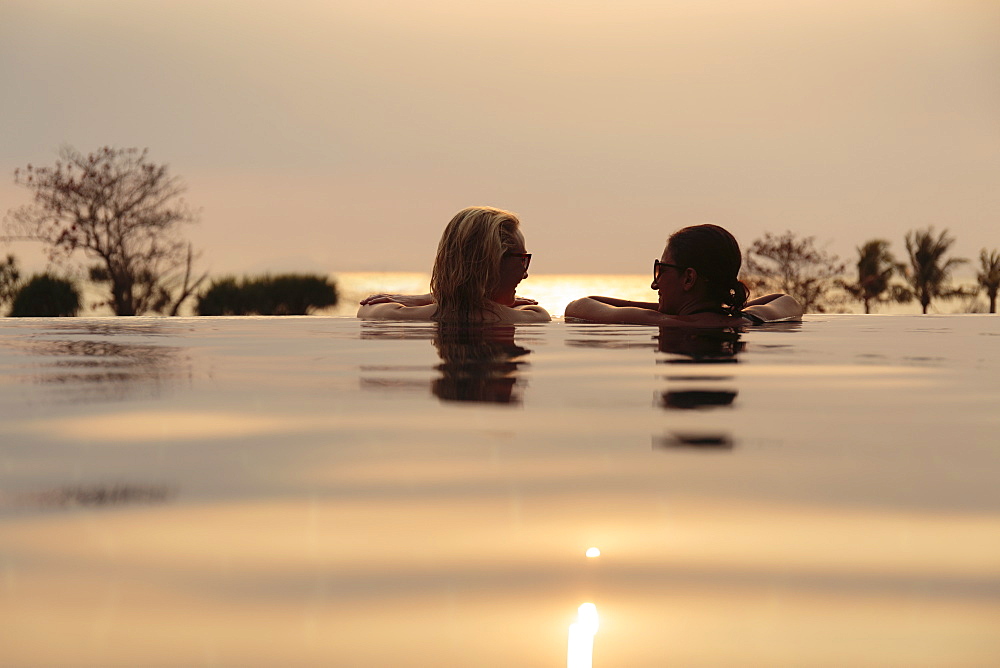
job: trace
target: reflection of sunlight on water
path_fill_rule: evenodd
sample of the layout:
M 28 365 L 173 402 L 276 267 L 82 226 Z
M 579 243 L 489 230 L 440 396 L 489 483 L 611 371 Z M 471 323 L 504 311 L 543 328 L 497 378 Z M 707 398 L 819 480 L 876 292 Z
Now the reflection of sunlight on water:
M 339 301 L 336 307 L 319 311 L 320 315 L 355 316 L 361 299 L 375 293 L 408 294 L 422 294 L 429 291 L 430 274 L 417 272 L 345 272 L 332 275 L 338 289 Z
M 642 275 L 541 275 L 531 277 L 520 286 L 518 293 L 536 300 L 554 316 L 562 316 L 568 303 L 572 300 L 587 296 L 596 295 L 612 296 L 637 301 L 655 301 L 655 293 L 649 288 L 649 279 Z
M 567 303 L 581 297 L 599 294 L 641 301 L 655 300 L 655 293 L 649 288 L 649 277 L 642 275 L 558 275 L 530 274 L 518 289 L 518 295 L 536 300 L 554 316 L 562 316 Z M 339 306 L 322 313 L 333 315 L 355 315 L 359 300 L 369 294 L 382 292 L 408 294 L 420 294 L 429 291 L 429 274 L 420 273 L 372 272 L 351 272 L 335 275 L 341 299 Z
M 592 668 L 593 640 L 599 626 L 596 605 L 588 602 L 581 605 L 578 609 L 578 620 L 569 626 L 569 636 L 567 654 L 567 668 Z
M 63 439 L 110 443 L 173 442 L 184 440 L 233 438 L 258 434 L 277 434 L 320 427 L 329 427 L 333 422 L 329 419 L 295 421 L 283 415 L 266 416 L 235 412 L 205 411 L 146 411 L 109 413 L 27 421 L 22 424 L 21 430 L 26 433 L 43 434 Z

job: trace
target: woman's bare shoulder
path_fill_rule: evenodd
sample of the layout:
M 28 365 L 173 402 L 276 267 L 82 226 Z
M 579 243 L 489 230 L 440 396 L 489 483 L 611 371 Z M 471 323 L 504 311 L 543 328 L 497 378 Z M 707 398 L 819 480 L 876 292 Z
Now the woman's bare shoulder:
M 517 323 L 527 323 L 550 322 L 552 317 L 543 307 L 536 305 L 526 305 L 514 307 L 501 307 L 501 317 L 504 322 Z

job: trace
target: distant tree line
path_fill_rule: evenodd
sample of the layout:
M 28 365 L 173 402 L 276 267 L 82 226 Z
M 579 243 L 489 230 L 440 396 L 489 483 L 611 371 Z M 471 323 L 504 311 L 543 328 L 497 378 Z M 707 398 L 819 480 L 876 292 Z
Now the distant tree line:
M 303 314 L 338 303 L 336 286 L 323 276 L 291 275 L 218 279 L 199 293 L 208 276 L 194 268 L 199 256 L 181 234 L 183 227 L 198 217 L 182 198 L 186 186 L 163 165 L 150 161 L 147 150 L 105 147 L 87 155 L 65 146 L 53 166 L 29 166 L 14 171 L 14 182 L 32 192 L 32 202 L 7 214 L 7 239 L 39 241 L 46 247 L 52 264 L 68 264 L 81 256 L 88 279 L 104 291 L 104 299 L 93 306 L 108 305 L 116 315 L 177 314 L 190 299 L 196 299 L 195 311 L 201 315 Z M 1000 251 L 982 249 L 975 291 L 951 284 L 953 269 L 969 261 L 948 256 L 954 241 L 946 229 L 937 235 L 931 226 L 905 234 L 906 259 L 899 261 L 892 255 L 888 240 L 872 239 L 857 248 L 856 279 L 845 280 L 846 262 L 816 246 L 816 237 L 768 233 L 748 246 L 745 279 L 754 291 L 781 292 L 794 296 L 808 313 L 841 310 L 848 299 L 862 302 L 866 314 L 885 303 L 917 301 L 925 314 L 935 299 L 963 296 L 973 298 L 984 290 L 991 313 L 995 313 L 1000 275 Z M 72 280 L 46 272 L 22 281 L 13 255 L 0 262 L 0 305 L 10 305 L 10 315 L 75 315 L 81 308 L 80 291 Z
M 70 147 L 62 147 L 54 166 L 28 166 L 14 171 L 14 182 L 32 192 L 32 202 L 7 213 L 7 240 L 31 240 L 44 244 L 51 264 L 67 266 L 79 258 L 89 281 L 100 287 L 106 297 L 92 306 L 109 306 L 116 315 L 128 316 L 154 313 L 177 315 L 184 303 L 196 297 L 198 313 L 227 314 L 302 314 L 337 303 L 337 288 L 327 277 L 298 275 L 219 280 L 199 294 L 208 274 L 194 270 L 198 255 L 182 235 L 182 227 L 196 221 L 197 215 L 181 197 L 186 189 L 178 177 L 171 175 L 167 166 L 150 161 L 147 150 L 105 147 L 86 155 Z M 81 309 L 81 293 L 74 281 L 47 272 L 22 281 L 15 257 L 9 256 L 0 265 L 0 306 L 10 306 L 10 316 L 73 316 Z
M 934 299 L 960 297 L 975 298 L 979 292 L 985 292 L 991 313 L 996 313 L 996 301 L 1000 280 L 1000 251 L 983 249 L 979 258 L 979 269 L 974 290 L 952 284 L 953 270 L 969 261 L 963 258 L 948 257 L 954 239 L 946 229 L 937 234 L 933 226 L 908 232 L 904 239 L 907 254 L 904 261 L 898 261 L 890 251 L 890 242 L 884 239 L 872 239 L 857 247 L 856 280 L 844 280 L 846 265 L 836 256 L 816 247 L 816 237 L 800 237 L 789 231 L 781 235 L 766 234 L 749 245 L 744 279 L 755 292 L 783 292 L 796 298 L 807 312 L 825 312 L 840 309 L 849 298 L 861 302 L 866 314 L 882 304 L 917 301 L 925 315 Z

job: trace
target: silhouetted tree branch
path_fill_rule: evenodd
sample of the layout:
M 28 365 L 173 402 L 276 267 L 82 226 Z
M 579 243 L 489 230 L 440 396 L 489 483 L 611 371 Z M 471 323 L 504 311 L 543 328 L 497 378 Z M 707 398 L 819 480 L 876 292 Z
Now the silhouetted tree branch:
M 792 295 L 802 306 L 804 311 L 826 312 L 835 301 L 829 292 L 836 285 L 835 280 L 841 276 L 847 267 L 837 256 L 815 248 L 815 237 L 797 237 L 790 230 L 779 236 L 769 233 L 753 242 L 747 254 L 745 280 L 755 292 L 780 292 Z
M 191 268 L 194 257 L 189 244 L 179 237 L 180 225 L 196 221 L 196 216 L 181 197 L 185 188 L 177 177 L 169 175 L 167 165 L 157 165 L 148 160 L 146 149 L 105 147 L 87 156 L 70 147 L 63 147 L 54 167 L 28 167 L 15 171 L 15 183 L 32 190 L 34 202 L 12 212 L 11 221 L 22 238 L 37 240 L 48 245 L 51 260 L 65 260 L 80 251 L 95 263 L 89 267 L 92 280 L 108 283 L 109 304 L 117 315 L 134 315 L 149 312 L 176 312 L 205 277 L 191 280 Z

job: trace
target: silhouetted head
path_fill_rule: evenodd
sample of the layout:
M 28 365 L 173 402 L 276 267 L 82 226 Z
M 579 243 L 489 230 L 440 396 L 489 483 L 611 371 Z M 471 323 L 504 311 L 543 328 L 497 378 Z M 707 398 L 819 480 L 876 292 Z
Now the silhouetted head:
M 456 214 L 446 227 L 439 244 L 431 278 L 431 290 L 438 305 L 435 320 L 468 321 L 482 320 L 495 310 L 497 304 L 512 305 L 517 284 L 527 276 L 527 257 L 523 235 L 519 232 L 519 220 L 514 213 L 490 207 L 469 207 Z
M 652 287 L 660 292 L 660 311 L 677 314 L 683 306 L 695 303 L 711 308 L 721 308 L 734 313 L 742 309 L 749 294 L 746 287 L 738 277 L 742 262 L 742 255 L 736 239 L 725 229 L 716 225 L 704 224 L 684 228 L 674 233 L 668 240 L 661 265 L 666 265 L 658 277 L 654 278 Z M 668 276 L 667 271 L 674 272 Z

